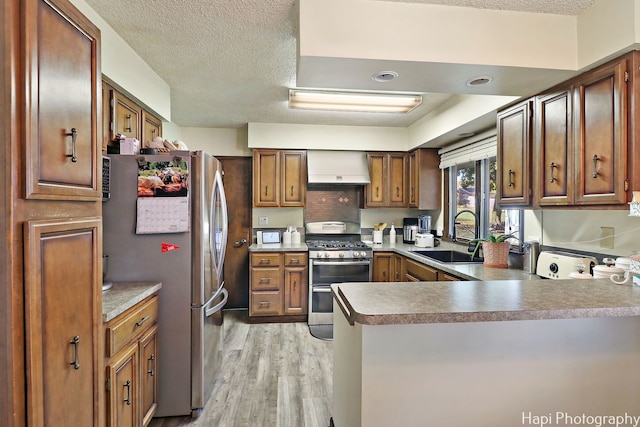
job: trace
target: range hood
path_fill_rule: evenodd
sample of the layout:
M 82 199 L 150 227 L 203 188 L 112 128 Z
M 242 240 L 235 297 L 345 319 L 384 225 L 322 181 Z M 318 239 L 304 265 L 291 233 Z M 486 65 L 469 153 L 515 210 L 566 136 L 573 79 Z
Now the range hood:
M 366 153 L 355 151 L 307 150 L 308 180 L 308 184 L 368 184 L 371 182 L 368 168 Z

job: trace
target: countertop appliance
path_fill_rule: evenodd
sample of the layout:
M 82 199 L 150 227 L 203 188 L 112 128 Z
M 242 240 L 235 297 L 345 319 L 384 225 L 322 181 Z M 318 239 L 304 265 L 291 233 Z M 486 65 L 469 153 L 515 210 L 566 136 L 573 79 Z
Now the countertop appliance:
M 403 243 L 408 244 L 415 244 L 415 237 L 418 232 L 418 218 L 412 217 L 408 217 L 403 219 Z
M 435 240 L 433 234 L 429 233 L 417 233 L 415 239 L 415 246 L 425 248 L 434 247 L 435 245 Z
M 104 253 L 110 256 L 108 279 L 115 282 L 157 280 L 162 282 L 159 301 L 159 310 L 158 407 L 155 415 L 160 417 L 186 415 L 197 416 L 208 400 L 220 369 L 223 338 L 222 311 L 228 296 L 222 277 L 227 237 L 227 210 L 222 178 L 222 166 L 216 158 L 204 152 L 174 151 L 165 155 L 111 155 L 110 198 L 103 203 L 104 239 Z M 182 228 L 174 229 L 177 216 Z M 138 197 L 144 193 L 151 197 Z M 157 231 L 148 229 L 158 226 Z
M 553 279 L 566 279 L 570 278 L 570 273 L 577 272 L 582 268 L 586 272 L 591 273 L 594 266 L 598 264 L 596 258 L 583 255 L 560 251 L 541 251 L 538 258 L 536 270 L 538 276 Z
M 528 273 L 532 274 L 536 274 L 537 263 L 540 252 L 540 246 L 539 242 L 535 241 L 526 241 L 523 245 L 524 256 L 523 265 L 523 270 Z
M 358 223 L 335 221 L 307 223 L 305 227 L 306 231 L 306 243 L 309 249 L 309 296 L 308 323 L 311 334 L 317 338 L 329 340 L 333 338 L 333 299 L 330 288 L 331 283 L 354 282 L 370 282 L 372 278 L 372 266 L 373 250 L 370 246 L 361 241 L 360 228 Z

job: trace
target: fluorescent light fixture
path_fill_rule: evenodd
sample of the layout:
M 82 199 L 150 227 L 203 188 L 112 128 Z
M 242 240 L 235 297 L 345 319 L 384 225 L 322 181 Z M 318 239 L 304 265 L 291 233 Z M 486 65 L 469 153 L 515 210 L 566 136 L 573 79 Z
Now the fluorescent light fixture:
M 409 112 L 422 103 L 422 95 L 416 95 L 388 94 L 376 93 L 322 91 L 291 89 L 289 91 L 289 108 L 324 110 L 362 112 L 405 113 Z

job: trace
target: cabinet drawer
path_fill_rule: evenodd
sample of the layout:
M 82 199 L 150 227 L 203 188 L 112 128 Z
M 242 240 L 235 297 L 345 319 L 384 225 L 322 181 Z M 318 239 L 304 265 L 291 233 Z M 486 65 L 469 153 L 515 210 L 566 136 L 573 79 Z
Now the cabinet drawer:
M 250 316 L 261 316 L 282 315 L 282 295 L 278 290 L 273 292 L 251 292 Z
M 280 253 L 255 253 L 251 255 L 251 265 L 255 267 L 259 267 L 270 266 L 278 267 L 280 264 Z
M 282 278 L 281 270 L 278 268 L 253 268 L 251 276 L 251 290 L 255 291 L 276 290 L 280 289 Z
M 419 263 L 412 260 L 406 260 L 406 270 L 407 276 L 413 277 L 419 281 L 437 281 L 437 270 L 433 268 Z
M 284 262 L 285 266 L 306 266 L 307 262 L 307 254 L 302 252 L 298 253 L 284 253 Z
M 134 307 L 130 312 L 126 312 L 114 319 L 107 325 L 106 332 L 106 346 L 107 356 L 110 357 L 116 353 L 125 345 L 135 337 L 139 336 L 158 320 L 158 296 L 156 295 Z

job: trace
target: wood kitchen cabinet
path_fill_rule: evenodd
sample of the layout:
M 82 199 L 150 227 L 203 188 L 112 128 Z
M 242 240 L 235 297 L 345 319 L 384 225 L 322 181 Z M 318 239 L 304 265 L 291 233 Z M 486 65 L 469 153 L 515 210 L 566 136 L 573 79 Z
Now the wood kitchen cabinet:
M 307 183 L 306 176 L 307 171 L 306 164 L 306 151 L 282 150 L 272 150 L 254 149 L 253 156 L 253 183 L 254 207 L 304 207 L 306 199 L 306 187 Z
M 408 157 L 407 153 L 398 152 L 384 153 L 367 153 L 371 183 L 365 186 L 365 208 L 392 207 L 408 207 Z
M 159 296 L 155 293 L 105 324 L 106 354 L 107 427 L 144 427 L 150 422 L 157 408 L 157 384 L 158 378 L 156 369 L 158 361 L 157 340 Z
M 408 153 L 409 181 L 409 191 L 408 200 L 410 208 L 425 209 L 440 209 L 441 197 L 441 172 L 439 168 L 440 157 L 436 149 L 418 149 Z
M 306 252 L 253 252 L 250 257 L 250 266 L 249 316 L 252 321 L 297 321 L 306 320 L 308 302 L 307 298 L 308 292 L 308 265 Z
M 573 138 L 572 125 L 572 88 L 560 89 L 536 97 L 535 101 L 534 132 L 534 178 L 535 185 L 534 190 L 537 205 L 544 206 L 571 205 L 574 201 L 574 190 L 575 186 Z
M 146 146 L 147 142 L 152 140 L 157 136 L 162 138 L 162 120 L 150 112 L 118 90 L 112 87 L 108 82 L 103 82 L 103 95 L 106 99 L 102 102 L 105 107 L 103 117 L 103 125 L 106 129 L 103 133 L 103 150 L 108 145 L 113 144 L 113 140 L 119 135 L 138 139 L 141 143 L 141 147 Z
M 531 134 L 532 100 L 527 100 L 498 113 L 497 118 L 497 174 L 498 202 L 500 206 L 529 206 L 531 202 Z
M 100 31 L 67 0 L 4 0 L 3 5 L 3 31 L 2 103 L 1 128 L 5 130 L 0 159 L 5 186 L 0 200 L 0 228 L 3 235 L 3 250 L 0 258 L 3 288 L 0 304 L 0 419 L 3 426 L 13 427 L 104 426 L 104 372 L 102 368 L 103 341 L 100 328 L 102 309 L 102 262 L 101 175 L 97 173 L 100 155 L 101 111 Z
M 414 260 L 410 259 L 406 259 L 405 264 L 405 281 L 409 282 L 426 281 L 438 281 L 438 269 L 418 262 Z
M 373 259 L 373 282 L 399 282 L 404 280 L 405 273 L 404 270 L 404 257 L 398 254 L 391 252 L 374 252 Z

